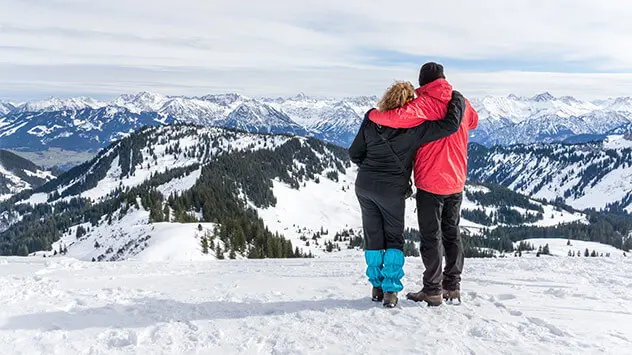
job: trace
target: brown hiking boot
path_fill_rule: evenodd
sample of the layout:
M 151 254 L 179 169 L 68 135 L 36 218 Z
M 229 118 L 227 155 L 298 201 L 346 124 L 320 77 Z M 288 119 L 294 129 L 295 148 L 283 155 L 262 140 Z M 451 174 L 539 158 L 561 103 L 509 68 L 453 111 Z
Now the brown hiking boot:
M 375 302 L 381 302 L 384 298 L 384 293 L 382 289 L 378 287 L 373 287 L 372 292 L 372 301 Z
M 429 295 L 423 292 L 424 291 L 418 291 L 420 292 L 412 293 L 408 293 L 406 297 L 410 300 L 417 302 L 425 302 L 430 306 L 438 306 L 442 304 L 443 302 L 443 298 L 442 294 L 434 295 Z
M 397 305 L 398 301 L 397 293 L 395 292 L 386 292 L 385 294 L 384 292 L 383 306 L 387 308 L 393 308 Z
M 461 303 L 461 299 L 460 290 L 458 289 L 450 291 L 445 289 L 442 291 L 444 300 L 447 302 L 453 303 L 456 299 L 457 300 L 459 305 Z

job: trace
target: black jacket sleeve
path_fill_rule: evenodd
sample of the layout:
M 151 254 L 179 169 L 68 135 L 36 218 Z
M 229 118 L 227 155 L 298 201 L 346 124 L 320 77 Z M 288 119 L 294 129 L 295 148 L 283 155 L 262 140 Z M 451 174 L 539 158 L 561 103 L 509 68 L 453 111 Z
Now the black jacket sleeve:
M 366 144 L 364 135 L 364 131 L 369 122 L 368 113 L 372 111 L 370 109 L 365 115 L 362 123 L 356 136 L 349 149 L 349 155 L 353 163 L 359 166 L 363 161 L 366 155 Z
M 460 126 L 466 107 L 465 99 L 462 94 L 457 91 L 453 91 L 451 100 L 448 104 L 448 109 L 446 115 L 442 120 L 434 121 L 426 121 L 419 126 L 414 128 L 416 140 L 415 144 L 417 148 L 422 145 L 427 143 L 447 137 L 457 132 Z

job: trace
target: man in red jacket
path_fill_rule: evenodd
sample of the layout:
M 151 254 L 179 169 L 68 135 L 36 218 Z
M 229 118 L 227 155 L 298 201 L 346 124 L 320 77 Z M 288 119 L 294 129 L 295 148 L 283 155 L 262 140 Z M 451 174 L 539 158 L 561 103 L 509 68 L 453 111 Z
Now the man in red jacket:
M 416 196 L 419 226 L 421 235 L 421 255 L 426 269 L 423 278 L 423 288 L 420 292 L 407 294 L 408 298 L 415 301 L 424 301 L 433 306 L 442 304 L 443 299 L 460 301 L 460 284 L 464 258 L 459 228 L 461 203 L 467 172 L 467 149 L 469 132 L 478 126 L 478 115 L 467 100 L 467 105 L 460 128 L 457 132 L 450 136 L 422 146 L 417 152 L 414 167 L 415 183 L 418 189 Z M 369 119 L 378 124 L 394 128 L 409 128 L 417 126 L 427 120 L 439 120 L 445 116 L 452 93 L 452 87 L 445 79 L 442 65 L 431 62 L 423 65 L 419 77 L 420 87 L 416 90 L 417 98 L 399 109 L 382 112 L 374 110 L 369 114 Z M 445 250 L 446 264 L 442 274 L 443 249 Z

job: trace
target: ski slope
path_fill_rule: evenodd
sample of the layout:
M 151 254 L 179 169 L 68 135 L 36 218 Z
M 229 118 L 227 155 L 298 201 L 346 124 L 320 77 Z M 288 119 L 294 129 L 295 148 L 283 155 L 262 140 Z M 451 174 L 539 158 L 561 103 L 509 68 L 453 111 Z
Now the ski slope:
M 519 258 L 466 260 L 463 305 L 431 308 L 402 299 L 397 309 L 384 309 L 368 299 L 369 286 L 365 279 L 362 253 L 349 251 L 315 259 L 279 260 L 242 260 L 171 262 L 135 262 L 89 263 L 72 259 L 0 258 L 0 342 L 3 354 L 388 354 L 564 354 L 623 353 L 632 348 L 632 280 L 632 258 Z M 418 290 L 422 269 L 419 258 L 409 258 L 405 267 L 405 292 Z

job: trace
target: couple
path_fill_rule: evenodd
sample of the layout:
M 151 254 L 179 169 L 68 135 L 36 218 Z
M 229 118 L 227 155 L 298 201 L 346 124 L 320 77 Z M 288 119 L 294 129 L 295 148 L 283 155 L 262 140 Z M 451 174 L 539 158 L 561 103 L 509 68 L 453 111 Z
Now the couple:
M 383 301 L 385 307 L 396 307 L 398 300 L 397 295 L 403 288 L 402 282 L 404 261 L 403 244 L 405 199 L 412 194 L 411 173 L 414 165 L 417 209 L 421 241 L 421 255 L 425 268 L 422 291 L 407 294 L 407 298 L 414 301 L 423 301 L 433 306 L 441 305 L 444 300 L 460 300 L 460 284 L 464 258 L 459 230 L 460 210 L 467 169 L 467 148 L 469 131 L 477 127 L 478 115 L 467 100 L 446 81 L 442 65 L 431 62 L 423 65 L 419 75 L 419 88 L 415 90 L 409 82 L 398 82 L 389 88 L 375 109 L 368 112 L 349 150 L 351 160 L 360 167 L 356 181 L 356 194 L 361 207 L 365 242 L 366 273 L 373 287 L 372 299 L 377 302 Z M 446 270 L 442 270 L 444 250 L 446 259 Z

